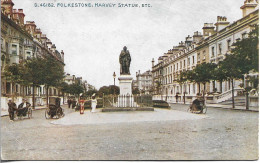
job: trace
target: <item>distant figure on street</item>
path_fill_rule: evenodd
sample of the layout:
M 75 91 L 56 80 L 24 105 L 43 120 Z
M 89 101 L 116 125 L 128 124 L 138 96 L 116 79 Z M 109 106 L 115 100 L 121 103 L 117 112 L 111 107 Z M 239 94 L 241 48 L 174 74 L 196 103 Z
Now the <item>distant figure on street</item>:
M 17 107 L 15 103 L 13 102 L 11 98 L 9 98 L 8 101 L 8 109 L 10 121 L 13 122 L 14 118 L 14 113 L 17 109 Z
M 73 99 L 71 103 L 72 105 L 72 110 L 77 104 L 77 103 L 76 99 Z
M 178 103 L 178 97 L 179 97 L 177 93 L 175 97 L 176 97 L 176 103 Z
M 68 105 L 69 109 L 72 103 L 72 100 L 69 98 L 68 99 L 67 101 Z
M 26 116 L 26 114 L 28 110 L 28 108 L 32 105 L 28 102 L 27 101 L 26 99 L 23 99 L 22 102 L 18 107 L 18 116 L 22 116 L 20 115 Z
M 93 112 L 91 113 L 95 112 L 96 107 L 97 103 L 97 101 L 95 97 L 95 92 L 92 96 L 91 104 L 92 108 L 91 112 Z

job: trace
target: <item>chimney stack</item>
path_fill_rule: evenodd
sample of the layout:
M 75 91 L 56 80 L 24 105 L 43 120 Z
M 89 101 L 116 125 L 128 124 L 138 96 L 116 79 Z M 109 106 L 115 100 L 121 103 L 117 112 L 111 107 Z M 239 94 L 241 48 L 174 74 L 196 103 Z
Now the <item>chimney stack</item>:
M 41 39 L 42 32 L 41 32 L 40 28 L 36 28 L 35 33 L 36 38 L 39 40 Z
M 25 16 L 23 12 L 23 9 L 20 9 L 16 10 L 18 9 L 13 9 L 12 15 L 14 16 L 12 16 L 14 21 L 18 24 L 22 25 L 23 27 L 24 23 L 24 18 Z
M 191 38 L 189 34 L 185 39 L 185 46 L 187 47 L 191 45 L 192 41 L 192 36 Z
M 64 53 L 62 49 L 61 52 L 62 61 L 64 61 Z
M 36 26 L 35 22 L 33 21 L 26 21 L 25 27 L 28 32 L 33 36 L 35 32 Z
M 152 58 L 152 67 L 154 67 L 154 58 Z
M 54 43 L 51 47 L 51 51 L 54 53 L 56 51 L 56 47 Z
M 242 10 L 242 16 L 244 17 L 246 16 L 257 9 L 258 3 L 258 1 L 256 0 L 245 0 L 244 3 L 244 5 L 239 8 Z
M 51 39 L 50 41 L 47 37 L 47 39 L 46 44 L 48 49 L 51 49 L 52 45 Z
M 14 2 L 13 4 L 12 0 L 1 0 L 1 12 L 5 15 L 10 19 L 12 18 L 13 14 L 13 10 Z
M 218 32 L 223 29 L 229 25 L 229 22 L 228 22 L 226 17 L 218 16 L 217 19 L 217 23 L 215 23 L 216 29 L 217 33 Z
M 215 26 L 214 28 L 213 23 L 204 23 L 204 27 L 202 28 L 203 30 L 203 37 L 207 37 L 212 35 L 216 32 L 214 30 Z
M 193 38 L 193 42 L 198 43 L 203 39 L 203 37 L 201 33 L 202 32 L 195 31 L 197 32 L 194 32 Z

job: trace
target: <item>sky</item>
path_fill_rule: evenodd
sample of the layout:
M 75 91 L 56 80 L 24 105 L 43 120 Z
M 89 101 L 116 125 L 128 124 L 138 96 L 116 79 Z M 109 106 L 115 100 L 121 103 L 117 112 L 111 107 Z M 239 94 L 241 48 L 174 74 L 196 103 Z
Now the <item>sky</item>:
M 130 69 L 131 76 L 135 79 L 137 70 L 144 72 L 152 68 L 152 58 L 154 58 L 156 64 L 158 58 L 174 46 L 178 45 L 179 42 L 184 40 L 188 35 L 192 35 L 197 31 L 202 32 L 203 23 L 216 23 L 217 16 L 226 16 L 229 22 L 233 22 L 243 17 L 240 8 L 243 4 L 244 0 L 145 0 L 40 0 L 13 0 L 15 9 L 23 9 L 25 14 L 25 21 L 35 21 L 37 26 L 56 46 L 59 51 L 63 50 L 65 54 L 65 72 L 80 77 L 96 87 L 97 89 L 104 85 L 108 86 L 113 84 L 113 72 L 115 72 L 118 79 L 120 71 L 119 56 L 123 46 L 127 46 L 132 59 Z M 113 3 L 117 4 L 115 8 L 95 7 L 83 7 L 79 8 L 65 7 L 34 7 L 35 3 L 41 3 L 54 3 L 55 6 L 58 3 L 93 3 Z M 117 7 L 118 3 L 136 4 L 140 5 L 149 3 L 152 7 L 136 7 Z M 116 78 L 116 86 L 119 82 Z

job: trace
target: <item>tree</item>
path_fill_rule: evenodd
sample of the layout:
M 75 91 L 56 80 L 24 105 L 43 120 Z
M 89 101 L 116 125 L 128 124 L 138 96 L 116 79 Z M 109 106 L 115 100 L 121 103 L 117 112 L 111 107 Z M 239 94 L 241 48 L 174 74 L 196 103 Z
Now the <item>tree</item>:
M 82 86 L 78 84 L 70 84 L 72 85 L 68 85 L 68 93 L 78 96 L 82 93 L 84 92 L 84 90 Z
M 237 57 L 237 59 L 239 63 L 238 69 L 239 68 L 242 74 L 248 74 L 248 72 L 252 70 L 256 72 L 259 72 L 259 31 L 259 27 L 260 26 L 256 25 L 254 30 L 252 30 L 249 34 L 247 38 L 242 38 L 244 39 L 240 40 L 233 44 L 234 47 L 231 51 L 232 55 L 238 56 Z
M 85 94 L 86 97 L 90 97 L 95 93 L 97 93 L 97 90 L 95 88 L 93 89 L 88 90 Z
M 43 84 L 44 84 L 45 74 L 43 67 L 44 67 L 44 59 L 40 58 L 33 58 L 31 59 L 26 61 L 24 67 L 22 74 L 22 78 L 25 83 L 27 83 L 32 86 L 33 90 L 32 96 L 33 94 L 32 102 L 32 106 L 34 110 L 35 108 L 35 86 L 37 86 Z
M 59 83 L 61 83 L 64 78 L 65 74 L 64 72 L 63 65 L 54 58 L 50 56 L 47 56 L 43 61 L 43 66 L 42 68 L 44 72 L 45 77 L 43 81 L 44 85 L 45 83 L 46 91 L 47 104 L 48 106 L 49 91 L 49 87 L 54 86 L 54 87 L 59 85 Z
M 227 55 L 225 59 L 220 63 L 224 73 L 228 80 L 229 79 L 231 81 L 232 93 L 232 107 L 235 108 L 234 97 L 234 79 L 242 79 L 243 77 L 243 72 L 242 74 L 240 67 L 239 69 L 240 62 L 240 58 L 235 55 Z
M 140 92 L 138 88 L 134 88 L 132 92 L 134 95 L 140 94 Z
M 14 91 L 15 93 L 16 91 L 16 87 L 13 85 L 17 84 L 15 83 L 21 83 L 22 81 L 22 74 L 23 70 L 21 69 L 23 69 L 22 65 L 18 64 L 13 64 L 11 65 L 7 65 L 4 72 L 4 76 L 5 76 L 7 81 L 8 79 L 12 84 L 12 86 L 14 86 Z
M 188 74 L 186 75 L 188 80 L 193 81 L 199 84 L 199 92 L 200 90 L 200 83 L 202 83 L 204 87 L 203 94 L 203 98 L 205 97 L 206 83 L 213 79 L 213 75 L 212 75 L 217 65 L 213 63 L 203 63 L 198 65 L 191 71 L 186 73 Z
M 188 80 L 187 76 L 187 74 L 188 76 L 187 71 L 182 71 L 180 74 L 178 79 L 177 80 L 177 81 L 179 84 L 181 88 L 182 91 L 182 85 Z M 185 98 L 186 90 L 184 90 L 183 97 L 184 103 L 185 105 Z
M 110 95 L 108 94 L 112 95 L 116 94 L 117 96 L 119 94 L 120 90 L 118 86 L 111 85 L 109 86 L 103 86 L 99 89 L 98 94 L 100 97 L 104 95 L 102 94 L 106 95 Z

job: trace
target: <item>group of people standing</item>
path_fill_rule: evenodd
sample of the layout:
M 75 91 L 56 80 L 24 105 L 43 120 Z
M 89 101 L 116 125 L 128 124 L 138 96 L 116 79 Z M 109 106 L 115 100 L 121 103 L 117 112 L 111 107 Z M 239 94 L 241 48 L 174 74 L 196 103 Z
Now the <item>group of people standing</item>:
M 26 116 L 26 115 L 28 111 L 28 108 L 32 105 L 25 99 L 23 99 L 21 104 L 19 106 L 18 104 L 18 109 L 16 105 L 10 97 L 8 100 L 8 109 L 10 121 L 13 121 L 14 120 L 14 116 L 15 112 L 17 112 L 17 116 Z
M 72 109 L 76 106 L 77 102 L 74 98 L 68 98 L 67 103 L 68 103 L 68 107 L 71 108 L 72 106 Z

